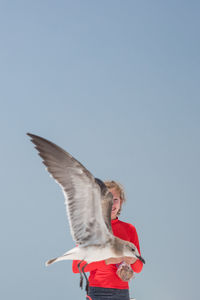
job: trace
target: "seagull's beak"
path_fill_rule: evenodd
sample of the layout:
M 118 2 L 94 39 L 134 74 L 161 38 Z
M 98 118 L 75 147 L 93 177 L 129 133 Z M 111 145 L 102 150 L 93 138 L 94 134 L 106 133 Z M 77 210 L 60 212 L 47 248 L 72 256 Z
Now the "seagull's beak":
M 141 257 L 143 256 L 138 256 L 136 255 L 137 258 L 141 261 L 142 261 L 143 264 L 145 264 L 145 260 Z

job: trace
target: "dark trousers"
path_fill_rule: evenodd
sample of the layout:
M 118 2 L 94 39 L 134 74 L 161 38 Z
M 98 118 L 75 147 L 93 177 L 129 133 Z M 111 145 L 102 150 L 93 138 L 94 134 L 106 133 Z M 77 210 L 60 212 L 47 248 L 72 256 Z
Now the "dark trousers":
M 91 297 L 92 300 L 128 300 L 130 299 L 129 294 L 129 290 L 127 289 L 115 289 L 109 288 L 93 287 L 89 287 L 88 296 Z M 89 300 L 88 297 L 85 299 Z

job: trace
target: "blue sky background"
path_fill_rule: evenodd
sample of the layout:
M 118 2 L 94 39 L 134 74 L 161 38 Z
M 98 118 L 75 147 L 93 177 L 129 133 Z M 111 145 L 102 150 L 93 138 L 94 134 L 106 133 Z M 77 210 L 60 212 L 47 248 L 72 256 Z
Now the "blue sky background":
M 171 0 L 167 1 L 121 1 L 117 0 L 103 1 L 21 1 L 14 1 L 0 1 L 0 123 L 1 139 L 0 156 L 1 196 L 0 223 L 1 237 L 0 298 L 8 300 L 42 299 L 85 299 L 84 292 L 79 289 L 79 277 L 71 272 L 71 262 L 61 262 L 46 268 L 43 263 L 48 259 L 60 255 L 75 245 L 70 234 L 64 206 L 64 199 L 60 188 L 48 175 L 25 132 L 35 133 L 53 141 L 65 149 L 84 164 L 97 178 L 118 180 L 126 189 L 127 200 L 120 218 L 135 225 L 139 234 L 141 250 L 146 262 L 142 272 L 130 284 L 131 295 L 138 300 L 178 300 L 195 299 L 199 293 L 199 254 L 200 250 L 199 231 L 200 226 L 199 215 L 200 142 L 199 138 L 200 120 L 200 55 L 200 1 Z

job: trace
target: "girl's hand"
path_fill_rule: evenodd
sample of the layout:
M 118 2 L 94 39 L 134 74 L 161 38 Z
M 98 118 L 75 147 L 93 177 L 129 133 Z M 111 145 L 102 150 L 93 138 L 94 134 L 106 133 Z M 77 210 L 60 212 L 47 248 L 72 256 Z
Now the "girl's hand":
M 128 264 L 124 262 L 122 262 L 119 266 L 116 273 L 117 273 L 117 274 L 121 280 L 126 282 L 133 278 L 134 277 L 134 273 L 130 265 L 131 264 Z
M 122 262 L 123 261 L 127 263 L 128 264 L 132 264 L 136 262 L 137 258 L 127 257 L 120 257 L 116 258 L 112 257 L 105 260 L 106 265 L 113 264 L 118 264 Z
M 127 263 L 128 264 L 134 264 L 136 262 L 137 258 L 129 257 L 123 257 L 123 261 Z

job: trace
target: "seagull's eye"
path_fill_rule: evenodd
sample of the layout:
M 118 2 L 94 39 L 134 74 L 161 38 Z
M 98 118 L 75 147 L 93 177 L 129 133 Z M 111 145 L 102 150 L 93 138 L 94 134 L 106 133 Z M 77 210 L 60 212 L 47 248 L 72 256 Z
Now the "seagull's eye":
M 135 252 L 135 250 L 136 249 L 132 248 L 132 251 Z

